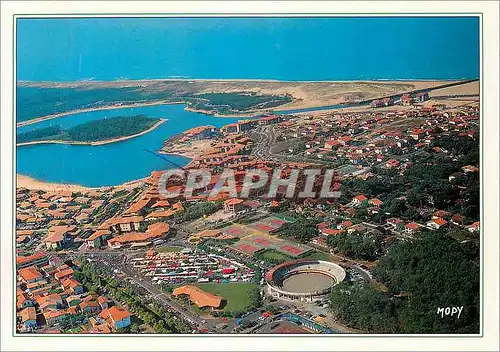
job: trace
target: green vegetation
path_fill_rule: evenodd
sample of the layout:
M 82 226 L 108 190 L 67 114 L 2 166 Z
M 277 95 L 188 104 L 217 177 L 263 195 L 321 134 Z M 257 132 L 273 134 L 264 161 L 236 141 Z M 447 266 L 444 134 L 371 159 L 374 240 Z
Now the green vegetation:
M 328 253 L 321 251 L 317 250 L 313 252 L 310 252 L 302 256 L 301 257 L 301 258 L 308 259 L 312 259 L 328 261 L 330 260 L 330 256 Z
M 334 236 L 327 236 L 327 244 L 333 249 L 348 257 L 367 260 L 375 260 L 381 254 L 382 248 L 382 236 L 362 234 L 354 232 L 355 233 L 344 233 Z
M 17 87 L 17 121 L 25 121 L 38 117 L 81 109 L 96 108 L 113 105 L 118 103 L 125 104 L 156 101 L 161 100 L 169 100 L 172 95 L 172 91 L 159 91 L 143 89 L 138 89 L 138 87 L 129 87 L 119 88 L 115 87 L 103 88 L 88 87 L 66 88 Z
M 201 289 L 214 294 L 224 297 L 227 303 L 222 309 L 223 315 L 230 315 L 236 317 L 250 310 L 258 307 L 262 305 L 260 291 L 258 285 L 251 283 L 228 283 L 226 284 L 210 283 L 204 284 L 195 284 Z
M 293 260 L 294 258 L 290 256 L 272 249 L 268 249 L 253 255 L 258 260 L 262 260 L 270 264 L 277 265 L 289 261 Z M 329 254 L 321 251 L 310 251 L 307 253 L 299 256 L 299 258 L 304 259 L 309 259 L 324 260 L 328 261 L 330 258 Z
M 86 316 L 82 314 L 75 314 L 77 315 L 65 316 L 60 322 L 60 327 L 64 330 L 68 329 L 70 333 L 76 333 L 81 332 L 81 328 L 79 326 L 83 324 L 86 319 Z
M 442 230 L 430 233 L 425 233 L 413 241 L 397 241 L 390 247 L 388 252 L 375 267 L 372 273 L 374 278 L 386 286 L 388 292 L 381 291 L 375 285 L 342 283 L 333 288 L 331 305 L 334 313 L 347 325 L 370 332 L 389 333 L 395 332 L 400 333 L 478 333 L 480 308 L 479 299 L 479 285 L 480 281 L 478 260 L 479 248 L 473 242 L 459 243 Z M 459 319 L 455 316 L 442 317 L 436 313 L 439 307 L 454 307 L 464 307 Z
M 285 200 L 281 202 L 275 207 L 270 207 L 269 210 L 272 213 L 281 213 L 290 209 L 292 205 L 292 202 L 289 200 Z
M 252 93 L 239 92 L 241 93 L 207 93 L 186 97 L 189 107 L 199 110 L 204 110 L 221 114 L 227 114 L 262 109 L 266 109 L 282 105 L 290 102 L 294 99 L 289 95 L 262 95 L 250 92 Z
M 265 311 L 270 312 L 274 315 L 280 314 L 281 313 L 280 309 L 276 306 L 272 305 L 266 305 L 264 308 Z
M 287 223 L 282 226 L 278 232 L 278 234 L 285 237 L 289 237 L 293 238 L 299 242 L 303 243 L 307 243 L 313 238 L 317 236 L 317 228 L 316 230 L 317 221 L 303 217 L 299 217 L 295 222 L 291 223 Z
M 63 289 L 59 287 L 60 288 L 50 289 L 49 292 L 51 294 L 59 294 L 65 291 L 63 290 L 65 289 Z
M 160 101 L 171 102 L 185 101 L 189 105 L 194 108 L 220 113 L 238 112 L 275 107 L 293 101 L 292 97 L 288 95 L 257 94 L 253 92 L 221 93 L 215 93 L 197 94 L 205 89 L 202 82 L 200 87 L 195 87 L 199 84 L 169 81 L 154 86 L 114 87 L 99 88 L 91 85 L 73 88 L 17 87 L 17 121 L 25 121 L 39 117 L 82 109 L 97 108 L 119 104 L 126 104 L 156 102 Z
M 467 165 L 479 166 L 479 139 L 461 135 L 452 131 L 449 136 L 439 135 L 426 150 L 408 157 L 413 164 L 402 174 L 396 169 L 386 169 L 375 167 L 372 170 L 375 176 L 365 180 L 350 178 L 343 181 L 341 187 L 341 197 L 339 201 L 343 204 L 349 203 L 356 194 L 363 194 L 369 198 L 376 197 L 384 202 L 379 213 L 370 217 L 373 221 L 382 222 L 388 217 L 395 217 L 419 222 L 428 221 L 427 209 L 440 209 L 455 214 L 459 214 L 465 217 L 465 223 L 471 223 L 479 220 L 479 172 L 464 173 L 461 168 Z M 356 219 L 368 219 L 366 209 L 357 208 Z M 431 150 L 438 146 L 447 151 L 438 153 Z M 453 175 L 455 179 L 448 179 Z
M 51 140 L 60 138 L 62 131 L 59 125 L 52 127 L 48 127 L 22 133 L 18 134 L 16 139 L 18 143 L 22 143 L 43 140 Z
M 173 216 L 176 222 L 181 222 L 188 221 L 201 218 L 204 216 L 212 214 L 221 209 L 222 209 L 222 202 L 215 202 L 201 201 L 203 202 L 198 202 L 190 205 L 182 212 L 177 213 Z
M 358 283 L 343 282 L 333 287 L 332 292 L 330 305 L 335 316 L 347 325 L 371 333 L 395 333 L 400 332 L 395 314 L 396 302 L 381 291 L 371 284 L 362 285 Z
M 17 142 L 20 143 L 49 140 L 53 140 L 73 142 L 93 142 L 106 140 L 116 138 L 130 136 L 144 131 L 150 128 L 160 120 L 156 118 L 151 118 L 144 115 L 137 115 L 133 116 L 122 116 L 93 121 L 78 125 L 67 130 L 63 130 L 59 127 L 49 127 L 37 130 L 21 133 L 17 137 Z
M 282 253 L 271 249 L 269 249 L 256 254 L 253 256 L 259 260 L 263 260 L 269 263 L 274 264 L 278 264 L 292 260 L 293 258 Z
M 69 137 L 69 140 L 76 141 L 98 141 L 133 135 L 144 131 L 150 128 L 160 120 L 142 115 L 136 115 L 134 116 L 128 116 L 116 117 L 88 122 L 71 128 L 66 131 Z
M 117 191 L 112 194 L 112 198 L 116 198 L 124 196 L 128 193 L 128 191 L 124 189 Z

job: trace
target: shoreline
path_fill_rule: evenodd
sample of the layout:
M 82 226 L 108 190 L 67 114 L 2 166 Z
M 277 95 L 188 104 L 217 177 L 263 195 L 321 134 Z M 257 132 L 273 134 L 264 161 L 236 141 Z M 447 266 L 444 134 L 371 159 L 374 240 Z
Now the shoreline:
M 345 82 L 349 83 L 356 82 L 382 82 L 386 83 L 395 82 L 434 82 L 457 81 L 479 79 L 479 77 L 439 78 L 402 78 L 398 79 L 392 78 L 377 78 L 355 79 L 327 80 L 291 80 L 269 79 L 237 78 L 227 78 L 223 79 L 211 78 L 185 78 L 180 77 L 178 78 L 168 77 L 166 78 L 142 79 L 87 80 L 71 81 L 41 81 L 19 80 L 17 85 L 23 87 L 38 87 L 49 84 L 70 85 L 89 85 L 103 83 L 133 83 L 166 81 L 171 82 L 173 81 L 186 82 L 192 81 L 197 82 L 265 82 L 300 83 L 312 83 L 321 82 L 334 83 L 338 82 L 341 83 Z
M 36 141 L 20 143 L 16 144 L 16 147 L 20 147 L 24 146 L 46 144 L 53 144 L 76 145 L 83 145 L 96 146 L 114 143 L 130 139 L 135 138 L 148 133 L 152 131 L 168 120 L 169 119 L 161 119 L 148 129 L 133 135 L 128 136 L 116 137 L 116 138 L 99 141 L 89 142 L 72 141 L 54 140 L 50 140 Z
M 151 80 L 131 80 L 97 81 L 60 82 L 42 81 L 44 82 L 22 81 L 18 83 L 17 87 L 28 87 L 49 88 L 55 85 L 63 87 L 88 86 L 97 86 L 104 85 L 108 88 L 118 88 L 124 84 L 128 86 L 151 82 L 159 82 L 163 81 L 168 82 L 204 82 L 243 83 L 247 82 L 252 83 L 265 82 L 280 84 L 326 84 L 330 83 L 349 84 L 357 83 L 364 84 L 368 84 L 372 83 L 389 85 L 405 83 L 415 85 L 414 89 L 421 89 L 422 84 L 426 85 L 431 84 L 433 89 L 436 83 L 466 82 L 468 79 L 449 79 L 445 80 L 441 79 L 415 80 L 411 79 L 389 80 L 380 79 L 376 80 L 344 80 L 332 81 L 328 80 L 322 81 L 291 81 L 269 80 L 227 79 L 155 79 Z M 290 93 L 294 99 L 293 101 L 274 107 L 268 109 L 256 110 L 252 112 L 229 115 L 222 115 L 216 112 L 209 110 L 197 110 L 190 107 L 187 101 L 178 101 L 158 100 L 146 102 L 139 102 L 79 109 L 38 117 L 28 120 L 15 123 L 16 127 L 20 127 L 36 123 L 79 113 L 96 111 L 159 105 L 164 105 L 185 104 L 185 111 L 197 112 L 221 118 L 252 118 L 269 112 L 280 111 L 290 109 L 305 109 L 338 104 L 340 99 L 319 98 L 313 99 L 309 96 L 300 93 L 301 90 L 296 87 L 291 90 L 298 94 Z M 246 88 L 251 92 L 255 88 Z
M 166 155 L 174 155 L 179 156 L 190 159 L 190 162 L 214 148 L 210 145 L 214 142 L 211 140 L 198 140 L 190 141 L 189 144 L 180 142 L 177 140 L 170 140 L 166 146 L 165 144 L 159 149 L 158 153 Z
M 184 110 L 186 111 L 204 114 L 220 118 L 251 118 L 259 116 L 266 112 L 257 113 L 226 115 L 221 115 L 208 110 L 197 110 L 189 107 L 188 103 L 183 101 L 170 102 L 168 101 L 154 101 L 152 102 L 135 103 L 120 105 L 113 105 L 100 107 L 80 109 L 54 114 L 44 116 L 16 123 L 16 128 L 38 123 L 45 121 L 64 117 L 76 114 L 96 111 L 132 108 L 141 107 L 163 105 L 174 105 L 181 104 L 185 105 Z
M 59 183 L 39 180 L 29 176 L 17 173 L 16 176 L 16 189 L 23 188 L 34 190 L 40 190 L 54 192 L 63 190 L 75 192 L 104 191 L 111 189 L 131 189 L 142 185 L 146 181 L 149 176 L 135 180 L 128 181 L 122 184 L 114 186 L 104 186 L 92 187 L 69 183 Z
M 158 151 L 159 154 L 166 155 L 176 156 L 183 157 L 189 159 L 190 159 L 190 161 L 186 166 L 194 159 L 197 157 L 195 154 L 187 152 L 186 153 L 180 152 L 170 152 Z
M 153 101 L 151 102 L 134 103 L 128 104 L 118 105 L 114 105 L 99 107 L 80 109 L 55 114 L 47 115 L 24 121 L 18 122 L 16 124 L 16 128 L 25 126 L 49 120 L 63 117 L 80 113 L 91 112 L 96 111 L 107 110 L 111 110 L 124 108 L 131 108 L 149 106 L 162 105 L 166 105 L 185 104 L 182 102 Z
M 184 109 L 186 111 L 204 114 L 219 118 L 254 118 L 262 115 L 269 111 L 267 110 L 259 110 L 249 113 L 244 113 L 229 115 L 222 115 L 216 112 L 212 112 L 211 110 L 196 109 L 189 107 L 187 103 Z
M 83 191 L 93 191 L 98 190 L 103 188 L 95 187 L 88 187 L 76 184 L 72 184 L 54 183 L 38 180 L 29 176 L 21 174 L 16 174 L 16 189 L 25 188 L 35 190 L 56 191 L 65 190 L 76 191 L 74 192 Z

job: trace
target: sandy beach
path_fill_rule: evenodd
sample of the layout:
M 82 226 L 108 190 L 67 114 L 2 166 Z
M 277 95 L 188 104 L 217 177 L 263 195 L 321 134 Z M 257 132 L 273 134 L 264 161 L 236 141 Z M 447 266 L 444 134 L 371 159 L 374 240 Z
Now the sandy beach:
M 77 192 L 103 189 L 101 188 L 92 188 L 74 184 L 67 184 L 51 183 L 37 180 L 31 177 L 25 175 L 17 174 L 16 177 L 16 184 L 17 188 L 25 188 L 29 189 L 49 191 L 51 192 L 63 190 Z
M 212 149 L 211 144 L 214 141 L 208 140 L 194 140 L 189 143 L 191 144 L 185 143 L 173 142 L 171 146 L 162 147 L 158 153 L 176 155 L 186 157 L 191 159 L 195 159 L 200 156 L 207 153 Z
M 120 185 L 114 186 L 90 187 L 86 187 L 81 185 L 75 184 L 52 183 L 38 180 L 28 176 L 20 174 L 16 174 L 16 188 L 25 188 L 35 190 L 40 190 L 52 192 L 56 192 L 62 190 L 75 192 L 98 191 L 106 191 L 112 188 L 117 189 L 132 189 L 140 186 L 146 181 L 147 177 L 140 179 L 127 182 Z
M 21 143 L 16 144 L 16 147 L 20 147 L 24 146 L 42 144 L 55 144 L 78 145 L 87 145 L 94 146 L 103 145 L 107 144 L 114 143 L 130 139 L 146 134 L 152 131 L 165 122 L 169 119 L 161 119 L 148 129 L 136 134 L 128 136 L 118 137 L 117 138 L 100 141 L 92 142 L 65 141 L 59 140 L 51 140 L 37 141 Z
M 207 110 L 199 109 L 195 109 L 190 107 L 186 105 L 185 109 L 186 111 L 199 113 L 209 115 L 220 118 L 232 118 L 236 117 L 247 118 L 251 118 L 259 116 L 268 112 L 273 109 L 257 110 L 252 110 L 252 112 L 246 113 L 236 113 L 228 115 L 223 115 Z

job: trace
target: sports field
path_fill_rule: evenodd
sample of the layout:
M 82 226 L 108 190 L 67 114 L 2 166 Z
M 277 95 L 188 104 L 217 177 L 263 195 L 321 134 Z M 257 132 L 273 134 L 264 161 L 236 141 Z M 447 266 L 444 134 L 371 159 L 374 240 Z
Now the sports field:
M 203 284 L 196 284 L 196 286 L 206 291 L 223 297 L 227 302 L 222 310 L 228 312 L 245 312 L 255 307 L 256 302 L 254 296 L 253 298 L 251 292 L 258 290 L 258 285 L 251 283 L 228 283 L 224 284 L 214 283 L 207 283 Z
M 264 249 L 274 252 L 274 253 L 279 252 L 288 257 L 289 258 L 296 258 L 312 250 L 311 247 L 276 237 L 263 234 L 250 234 L 243 237 L 235 244 L 231 246 L 232 248 L 249 255 L 253 255 L 257 252 Z
M 289 261 L 292 259 L 291 257 L 279 252 L 272 250 L 266 250 L 259 255 L 263 258 L 262 259 L 270 261 L 276 263 L 280 263 L 284 262 Z
M 306 259 L 315 259 L 319 260 L 330 261 L 330 256 L 328 253 L 321 251 L 315 250 L 317 251 L 312 252 L 304 257 Z

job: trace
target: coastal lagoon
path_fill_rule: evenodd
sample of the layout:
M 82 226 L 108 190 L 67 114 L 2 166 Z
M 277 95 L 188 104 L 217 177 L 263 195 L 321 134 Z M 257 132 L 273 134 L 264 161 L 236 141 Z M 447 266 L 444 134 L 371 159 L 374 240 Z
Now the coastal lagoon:
M 65 129 L 90 121 L 119 116 L 130 116 L 142 114 L 152 117 L 168 119 L 169 120 L 145 135 L 119 142 L 97 146 L 52 144 L 46 144 L 17 147 L 17 173 L 29 176 L 42 181 L 61 183 L 79 184 L 88 187 L 113 186 L 148 176 L 152 171 L 172 168 L 175 165 L 184 166 L 191 160 L 184 157 L 172 155 L 156 155 L 150 152 L 159 150 L 166 139 L 193 127 L 204 125 L 213 125 L 218 127 L 235 122 L 242 118 L 220 118 L 184 110 L 185 104 L 176 104 L 102 110 L 74 114 L 17 128 L 17 133 L 25 132 L 39 128 L 58 125 Z

